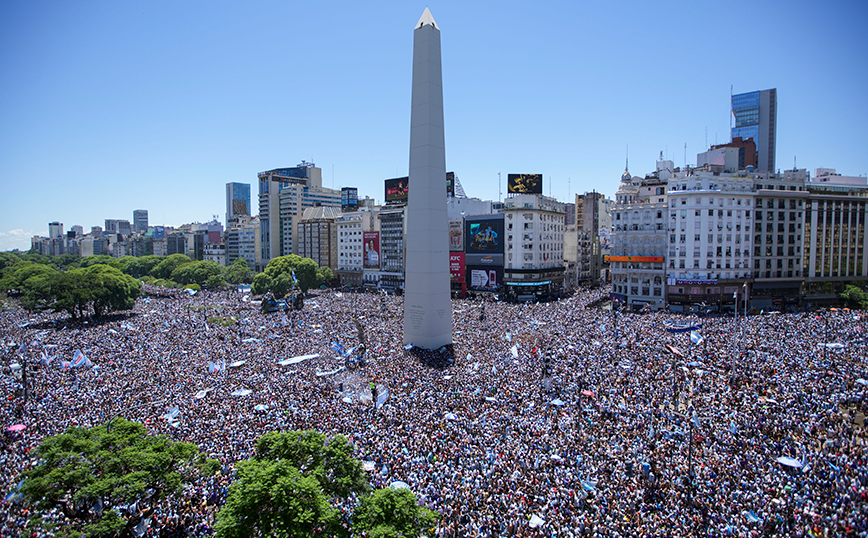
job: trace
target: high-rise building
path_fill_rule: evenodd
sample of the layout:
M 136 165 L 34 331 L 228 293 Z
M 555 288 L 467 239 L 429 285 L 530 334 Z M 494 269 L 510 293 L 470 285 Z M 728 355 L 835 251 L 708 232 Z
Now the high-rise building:
M 731 136 L 733 141 L 738 137 L 744 140 L 751 138 L 756 142 L 757 162 L 757 170 L 763 172 L 775 172 L 777 100 L 776 88 L 733 95 L 731 99 L 732 113 L 735 119 L 735 124 L 731 131 Z
M 452 343 L 452 317 L 450 283 L 448 225 L 446 205 L 446 174 L 440 30 L 427 7 L 414 28 L 411 107 L 411 122 L 409 165 L 409 182 L 411 186 L 406 214 L 407 245 L 406 270 L 404 291 L 403 342 L 425 349 L 436 349 Z
M 320 206 L 305 209 L 297 224 L 298 250 L 297 254 L 303 257 L 312 259 L 321 267 L 328 267 L 336 272 L 338 268 L 338 240 L 336 220 L 341 214 L 341 207 L 326 207 Z
M 131 234 L 132 228 L 131 224 L 128 220 L 122 219 L 105 219 L 105 232 L 115 233 L 119 233 L 125 236 Z
M 49 238 L 53 239 L 63 235 L 63 223 L 56 221 L 49 223 Z
M 303 161 L 298 167 L 275 169 L 259 173 L 259 202 L 261 263 L 266 264 L 275 257 L 296 253 L 295 227 L 305 208 L 319 206 L 341 206 L 341 191 L 322 187 L 322 171 L 312 163 Z
M 138 209 L 133 211 L 133 226 L 135 231 L 143 233 L 147 230 L 149 226 L 148 219 L 148 210 L 142 209 Z
M 225 223 L 227 228 L 241 216 L 251 216 L 251 192 L 250 184 L 244 183 L 231 182 L 226 184 L 226 219 Z

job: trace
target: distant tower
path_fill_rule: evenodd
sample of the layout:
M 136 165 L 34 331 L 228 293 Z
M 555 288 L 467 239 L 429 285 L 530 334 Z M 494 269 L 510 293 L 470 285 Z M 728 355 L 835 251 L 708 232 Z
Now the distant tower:
M 427 349 L 434 349 L 452 343 L 448 224 L 446 202 L 446 177 L 440 31 L 427 7 L 414 30 L 411 122 L 407 217 L 406 223 L 407 235 L 404 304 L 404 343 Z
M 138 209 L 133 211 L 133 227 L 136 232 L 146 232 L 149 227 L 148 214 L 148 210 L 144 209 Z
M 225 226 L 227 231 L 235 221 L 241 216 L 251 216 L 251 184 L 233 182 L 226 184 L 226 217 Z
M 764 172 L 775 172 L 777 99 L 776 89 L 765 90 L 733 95 L 731 99 L 732 114 L 735 118 L 735 125 L 731 130 L 732 139 L 739 137 L 745 140 L 752 137 L 756 145 L 757 159 L 757 170 Z

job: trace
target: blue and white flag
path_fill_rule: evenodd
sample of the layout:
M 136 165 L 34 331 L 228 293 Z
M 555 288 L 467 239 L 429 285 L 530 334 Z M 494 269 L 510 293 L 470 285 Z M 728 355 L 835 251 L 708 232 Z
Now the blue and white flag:
M 75 350 L 71 365 L 73 368 L 84 367 L 88 367 L 92 366 L 92 364 L 88 357 L 83 354 L 80 350 Z
M 690 339 L 693 344 L 697 344 L 698 345 L 702 343 L 703 339 L 703 338 L 699 332 L 695 330 L 694 330 L 690 332 Z
M 298 283 L 294 269 L 291 269 L 291 273 L 293 281 L 296 285 Z
M 737 427 L 735 422 L 733 421 L 731 421 L 730 426 L 730 431 L 732 435 L 736 435 L 737 433 Z
M 224 369 L 225 367 L 225 359 L 222 364 L 223 365 L 219 364 L 209 361 L 208 364 L 208 373 L 211 374 L 218 373 Z
M 22 354 L 26 354 L 26 347 L 24 342 L 22 342 L 20 346 L 18 351 Z
M 348 352 L 346 350 L 341 344 L 337 342 L 333 342 L 332 345 L 332 349 L 341 356 L 342 356 L 346 357 Z

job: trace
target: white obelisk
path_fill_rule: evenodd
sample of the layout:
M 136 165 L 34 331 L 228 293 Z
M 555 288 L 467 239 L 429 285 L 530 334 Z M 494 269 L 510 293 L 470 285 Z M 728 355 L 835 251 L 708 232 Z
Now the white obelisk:
M 413 74 L 408 193 L 408 204 L 406 210 L 406 225 L 404 309 L 404 343 L 431 350 L 452 343 L 452 330 L 449 261 L 448 225 L 446 205 L 446 178 L 440 32 L 427 7 L 414 30 Z

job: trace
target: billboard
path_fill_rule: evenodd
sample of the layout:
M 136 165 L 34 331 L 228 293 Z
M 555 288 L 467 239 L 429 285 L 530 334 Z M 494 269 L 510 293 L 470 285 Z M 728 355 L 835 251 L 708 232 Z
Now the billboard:
M 363 266 L 367 268 L 380 268 L 380 232 L 363 232 L 364 250 Z
M 447 172 L 446 177 L 446 182 L 447 196 L 454 196 L 455 190 L 455 176 L 454 172 Z
M 463 252 L 452 252 L 449 254 L 450 276 L 452 281 L 463 282 L 465 275 L 465 256 Z
M 542 174 L 508 174 L 508 193 L 517 194 L 542 194 L 543 191 L 542 186 Z
M 385 199 L 387 204 L 406 203 L 408 198 L 408 177 L 403 177 L 385 180 Z
M 449 230 L 448 232 L 449 236 L 449 250 L 452 252 L 464 252 L 463 228 L 464 224 L 462 219 L 450 219 L 448 224 Z
M 504 250 L 503 219 L 503 215 L 498 215 L 493 218 L 472 217 L 467 220 L 465 225 L 466 243 L 466 248 L 465 252 L 469 254 L 503 254 Z
M 491 267 L 467 266 L 467 275 L 469 282 L 469 289 L 476 290 L 494 290 L 499 288 L 503 282 L 503 271 L 501 267 Z

